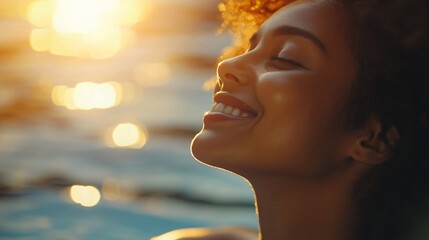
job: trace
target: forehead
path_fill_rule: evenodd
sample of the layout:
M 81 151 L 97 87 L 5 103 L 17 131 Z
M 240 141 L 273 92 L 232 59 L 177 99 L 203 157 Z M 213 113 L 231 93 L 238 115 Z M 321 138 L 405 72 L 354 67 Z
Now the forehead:
M 344 11 L 339 7 L 328 1 L 297 1 L 280 9 L 263 24 L 260 30 L 260 34 L 266 34 L 281 26 L 286 25 L 301 29 L 310 33 L 317 37 L 326 47 L 329 52 L 341 51 L 348 50 L 348 45 L 346 39 L 344 19 Z
M 344 89 L 348 89 L 352 82 L 357 78 L 359 67 L 357 60 L 350 47 L 350 40 L 349 33 L 351 25 L 348 24 L 345 9 L 330 1 L 319 1 L 310 0 L 295 2 L 284 7 L 279 10 L 264 23 L 258 33 L 262 40 L 271 41 L 272 37 L 265 38 L 265 36 L 275 36 L 276 30 L 283 26 L 288 26 L 305 31 L 317 38 L 324 47 L 325 51 L 323 62 L 321 62 L 317 72 L 321 77 L 325 75 L 326 84 L 333 83 L 329 86 L 338 86 L 347 85 Z M 287 37 L 284 41 L 289 41 Z M 297 37 L 304 37 L 302 35 Z

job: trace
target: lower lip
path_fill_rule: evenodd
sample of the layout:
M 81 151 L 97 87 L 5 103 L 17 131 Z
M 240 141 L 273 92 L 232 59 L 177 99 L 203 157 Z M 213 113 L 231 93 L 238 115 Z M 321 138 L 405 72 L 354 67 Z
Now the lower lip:
M 252 118 L 250 118 L 234 117 L 234 116 L 223 114 L 225 113 L 213 112 L 207 112 L 204 116 L 203 120 L 204 120 L 205 123 L 212 122 L 224 121 L 231 120 L 247 120 Z

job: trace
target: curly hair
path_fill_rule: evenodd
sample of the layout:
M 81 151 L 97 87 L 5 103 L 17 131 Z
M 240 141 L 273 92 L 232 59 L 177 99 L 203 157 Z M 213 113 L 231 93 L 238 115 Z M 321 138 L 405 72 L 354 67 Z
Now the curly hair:
M 422 0 L 409 1 L 403 0 L 355 0 L 349 6 L 354 26 L 353 49 L 359 64 L 359 76 L 345 106 L 345 122 L 351 127 L 360 127 L 370 116 L 375 114 L 381 123 L 383 131 L 381 136 L 387 144 L 386 133 L 391 126 L 395 126 L 401 138 L 393 147 L 394 155 L 389 161 L 374 168 L 360 183 L 357 187 L 360 193 L 361 221 L 361 239 L 421 239 L 409 234 L 416 233 L 416 227 L 428 219 L 429 173 L 429 78 L 427 68 L 429 61 L 429 2 Z
M 257 31 L 264 21 L 270 17 L 275 12 L 282 7 L 297 0 L 226 0 L 218 5 L 223 21 L 220 31 L 228 29 L 233 36 L 233 45 L 225 50 L 220 57 L 221 60 L 244 53 L 248 47 L 249 40 L 253 34 Z
M 388 161 L 373 168 L 355 187 L 355 196 L 360 216 L 356 239 L 374 240 L 379 239 L 423 239 L 424 224 L 429 225 L 429 151 L 429 1 L 423 0 L 329 0 L 343 6 L 350 25 L 349 46 L 358 62 L 358 76 L 345 101 L 339 121 L 345 128 L 354 129 L 362 127 L 371 116 L 376 116 L 382 125 L 381 139 L 389 144 L 386 133 L 393 126 L 399 131 L 400 139 L 393 147 L 394 154 Z M 234 45 L 225 50 L 220 59 L 224 59 L 244 52 L 250 38 L 263 22 L 279 9 L 296 0 L 225 0 L 218 6 L 224 22 L 221 29 L 230 31 L 234 37 Z

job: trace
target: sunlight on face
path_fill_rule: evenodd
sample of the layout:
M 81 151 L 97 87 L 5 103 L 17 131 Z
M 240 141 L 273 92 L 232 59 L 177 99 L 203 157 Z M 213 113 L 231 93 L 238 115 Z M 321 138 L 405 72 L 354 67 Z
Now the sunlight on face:
M 96 59 L 105 59 L 113 56 L 133 40 L 134 33 L 130 27 L 139 22 L 150 13 L 150 7 L 145 0 L 36 0 L 29 4 L 27 10 L 27 20 L 36 27 L 30 35 L 30 44 L 33 50 L 41 52 L 47 51 L 55 55 L 82 57 L 86 57 Z
M 111 147 L 132 148 L 138 149 L 143 147 L 146 144 L 148 136 L 145 130 L 135 124 L 131 123 L 122 123 L 115 126 L 111 129 L 107 131 L 106 137 L 106 141 L 107 145 Z
M 53 103 L 59 106 L 64 106 L 71 110 L 79 109 L 80 110 L 105 109 L 113 107 L 117 105 L 121 102 L 122 92 L 121 85 L 116 82 L 98 83 L 86 82 L 82 82 L 77 84 L 74 88 L 70 88 L 62 85 L 54 87 L 51 94 L 52 99 Z
M 73 201 L 74 202 L 81 205 L 85 207 L 92 207 L 98 204 L 100 200 L 101 196 L 99 191 L 96 187 L 92 186 L 74 185 L 70 188 L 70 197 Z

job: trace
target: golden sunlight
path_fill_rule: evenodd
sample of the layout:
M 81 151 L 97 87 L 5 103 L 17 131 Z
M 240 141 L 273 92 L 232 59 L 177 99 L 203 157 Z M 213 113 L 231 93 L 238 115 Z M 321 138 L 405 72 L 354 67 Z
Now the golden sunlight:
M 101 109 L 105 109 L 113 107 L 117 105 L 121 102 L 122 94 L 122 89 L 120 84 L 116 82 L 97 83 L 89 82 L 82 82 L 77 84 L 74 88 L 70 88 L 66 86 L 62 85 L 54 87 L 51 94 L 52 102 L 56 105 L 60 106 L 64 106 L 71 110 L 77 109 L 82 110 Z
M 112 57 L 133 40 L 133 33 L 131 27 L 142 20 L 150 13 L 150 6 L 146 0 L 35 0 L 30 3 L 27 8 L 27 19 L 34 27 L 29 39 L 31 47 L 35 51 L 42 52 L 47 51 L 55 55 L 82 57 L 97 59 L 104 59 Z
M 76 33 L 81 34 L 93 32 L 97 29 L 102 28 L 104 24 L 115 24 L 108 22 L 108 14 L 114 11 L 114 9 L 118 7 L 118 0 L 58 0 L 53 17 L 53 28 L 59 33 Z
M 98 204 L 100 200 L 101 196 L 99 191 L 96 187 L 92 186 L 74 185 L 70 188 L 70 198 L 76 203 L 81 205 L 85 207 L 92 207 Z
M 142 148 L 146 144 L 148 136 L 145 130 L 135 124 L 131 123 L 121 123 L 112 128 L 107 132 L 106 141 L 107 145 L 111 147 L 118 147 L 135 148 L 135 149 Z
M 160 62 L 156 62 L 154 63 L 142 63 L 138 65 L 134 68 L 134 79 L 142 85 L 145 86 L 161 86 L 166 84 L 169 80 L 171 76 L 171 72 L 170 67 L 168 64 Z
M 162 235 L 155 238 L 157 240 L 164 240 L 181 239 L 186 237 L 187 238 L 203 238 L 207 237 L 210 233 L 211 232 L 207 229 L 190 228 L 186 229 L 181 229 L 172 231 Z

